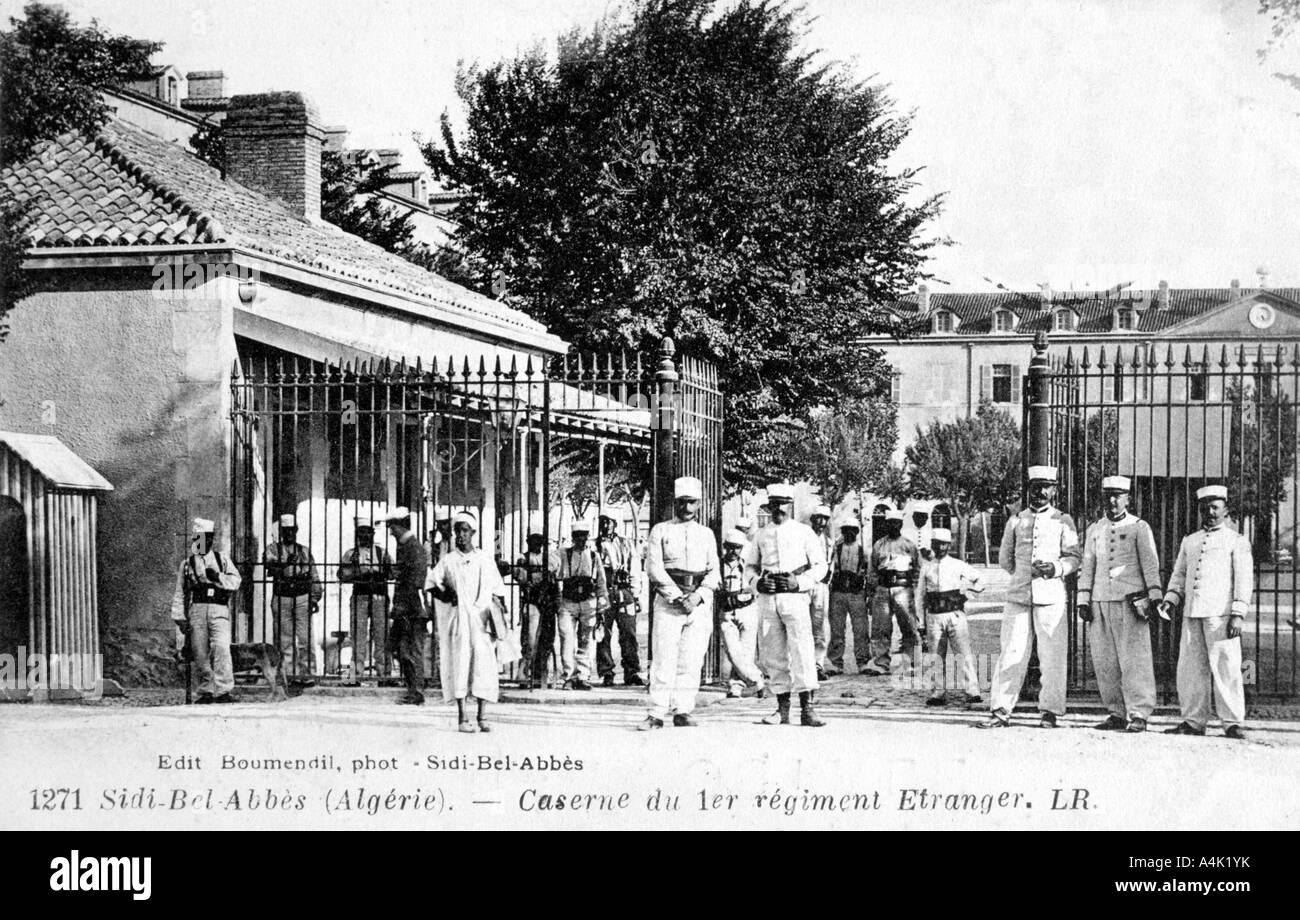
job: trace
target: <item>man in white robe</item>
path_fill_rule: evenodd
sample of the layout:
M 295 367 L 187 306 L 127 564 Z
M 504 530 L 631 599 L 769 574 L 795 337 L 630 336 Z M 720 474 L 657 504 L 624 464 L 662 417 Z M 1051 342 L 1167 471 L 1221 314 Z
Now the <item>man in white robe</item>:
M 427 587 L 448 604 L 438 618 L 439 654 L 442 693 L 445 701 L 455 700 L 458 708 L 459 730 L 463 732 L 491 731 L 486 719 L 486 703 L 499 700 L 499 667 L 495 647 L 496 640 L 504 637 L 504 607 L 506 589 L 494 560 L 484 551 L 475 546 L 477 522 L 472 514 L 461 512 L 453 521 L 454 548 L 445 553 L 429 574 Z M 477 725 L 467 717 L 465 702 L 469 695 L 477 700 Z

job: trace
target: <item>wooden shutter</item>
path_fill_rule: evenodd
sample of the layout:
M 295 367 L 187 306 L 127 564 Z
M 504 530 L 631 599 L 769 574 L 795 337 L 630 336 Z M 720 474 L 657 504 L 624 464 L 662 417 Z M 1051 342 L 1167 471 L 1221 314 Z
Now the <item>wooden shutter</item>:
M 901 404 L 901 372 L 895 371 L 891 376 L 891 386 L 890 397 L 892 402 L 896 405 Z
M 1107 404 L 1115 402 L 1115 380 L 1114 371 L 1111 367 L 1103 365 L 1101 368 L 1102 380 L 1102 402 Z
M 992 396 L 992 366 L 988 364 L 983 364 L 980 368 L 979 401 L 991 400 Z
M 1022 403 L 1022 367 L 1019 365 L 1012 365 L 1011 370 L 1011 404 L 1019 407 Z

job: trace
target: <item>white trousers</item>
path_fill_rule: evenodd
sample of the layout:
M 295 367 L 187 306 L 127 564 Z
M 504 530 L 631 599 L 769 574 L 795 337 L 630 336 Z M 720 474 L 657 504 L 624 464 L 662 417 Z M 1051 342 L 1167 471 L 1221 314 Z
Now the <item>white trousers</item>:
M 565 600 L 560 601 L 557 616 L 557 631 L 560 642 L 560 654 L 564 680 L 577 678 L 589 683 L 594 670 L 595 644 L 592 640 L 597 620 L 597 601 L 593 598 L 582 602 Z
M 688 614 L 677 604 L 670 604 L 655 593 L 651 636 L 650 701 L 650 715 L 664 721 L 671 715 L 687 715 L 694 710 L 702 675 L 703 665 L 713 631 L 713 592 L 707 589 L 698 589 L 704 601 Z
M 228 605 L 197 603 L 190 606 L 189 617 L 193 658 L 199 673 L 199 694 L 218 695 L 229 693 L 234 689 L 234 680 L 231 650 L 231 615 Z
M 1032 651 L 1032 638 L 1036 635 L 1041 676 L 1041 687 L 1038 704 L 1039 711 L 1061 716 L 1065 715 L 1068 650 L 1068 627 L 1064 602 L 1045 605 L 1024 605 L 1008 601 L 1004 606 L 1000 638 L 1001 650 L 992 680 L 990 709 L 1011 714 L 1019 697 Z
M 817 667 L 825 667 L 829 642 L 829 617 L 830 595 L 829 585 L 825 583 L 817 583 L 810 594 L 810 615 L 814 647 L 815 663 Z
M 947 666 L 944 643 L 956 653 L 957 663 L 962 672 L 962 684 L 968 697 L 979 697 L 981 692 L 967 619 L 964 611 L 953 611 L 945 613 L 927 613 L 926 624 L 931 649 L 934 671 L 930 697 L 934 698 L 943 697 L 948 683 Z M 957 684 L 954 669 L 953 686 Z
M 759 611 L 760 666 L 768 678 L 768 687 L 774 694 L 795 693 L 816 690 L 818 686 L 809 597 L 808 593 L 759 594 L 756 601 Z
M 1228 640 L 1226 633 L 1229 618 L 1225 616 L 1183 619 L 1176 679 L 1182 719 L 1202 731 L 1211 717 L 1211 692 L 1213 696 L 1214 709 L 1225 727 L 1245 723 L 1245 704 L 1240 637 Z
M 1123 719 L 1149 719 L 1156 705 L 1156 693 L 1149 625 L 1135 614 L 1130 601 L 1092 602 L 1093 622 L 1087 627 L 1094 667 L 1102 700 L 1110 715 Z
M 725 614 L 719 629 L 722 636 L 728 667 L 723 669 L 727 674 L 731 688 L 737 692 L 745 686 L 763 686 L 763 678 L 755 658 L 755 639 L 758 628 L 758 603 L 752 603 L 745 607 Z

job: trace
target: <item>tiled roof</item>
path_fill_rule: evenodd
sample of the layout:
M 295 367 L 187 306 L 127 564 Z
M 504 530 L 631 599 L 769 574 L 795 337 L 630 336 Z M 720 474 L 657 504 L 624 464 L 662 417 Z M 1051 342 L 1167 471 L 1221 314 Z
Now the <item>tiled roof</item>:
M 1167 305 L 1157 305 L 1158 290 L 1126 290 L 1119 296 L 1090 292 L 1054 292 L 1050 308 L 1042 302 L 1038 293 L 930 293 L 930 310 L 952 312 L 959 320 L 957 333 L 961 335 L 991 333 L 994 311 L 1008 309 L 1020 318 L 1014 334 L 1031 336 L 1040 331 L 1053 332 L 1054 312 L 1068 307 L 1076 314 L 1076 333 L 1099 334 L 1114 330 L 1113 312 L 1119 308 L 1137 309 L 1136 332 L 1156 332 L 1209 312 L 1233 300 L 1258 293 L 1257 289 L 1206 288 L 1184 289 L 1169 288 Z M 913 294 L 894 303 L 890 308 L 911 332 L 929 331 L 929 322 L 918 316 L 917 296 Z M 1300 303 L 1300 288 L 1269 288 L 1269 293 Z
M 71 133 L 37 146 L 31 158 L 6 170 L 0 180 L 14 200 L 30 203 L 33 218 L 28 234 L 34 248 L 229 243 L 306 266 L 326 274 L 360 282 L 532 331 L 544 331 L 544 326 L 521 312 L 460 286 L 327 223 L 310 223 L 294 215 L 281 203 L 229 179 L 181 147 L 116 119 L 92 139 Z

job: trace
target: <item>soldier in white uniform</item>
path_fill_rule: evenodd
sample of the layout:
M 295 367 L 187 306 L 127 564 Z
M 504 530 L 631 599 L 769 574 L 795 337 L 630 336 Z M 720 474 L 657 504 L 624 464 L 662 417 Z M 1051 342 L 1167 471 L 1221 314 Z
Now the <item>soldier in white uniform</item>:
M 943 705 L 946 699 L 946 679 L 943 649 L 945 638 L 955 650 L 962 670 L 966 706 L 971 707 L 982 703 L 977 672 L 965 609 L 967 594 L 983 592 L 985 585 L 983 577 L 969 564 L 948 554 L 953 538 L 948 528 L 931 528 L 931 560 L 923 563 L 916 593 L 917 616 L 923 623 L 928 635 L 930 647 L 936 655 L 935 684 L 927 700 L 927 706 Z
M 387 652 L 387 627 L 389 610 L 388 581 L 391 575 L 392 560 L 386 549 L 374 543 L 375 529 L 370 517 L 358 516 L 354 519 L 355 545 L 344 553 L 339 568 L 339 582 L 352 585 L 352 595 L 350 600 L 353 649 L 353 666 L 357 674 L 374 673 L 381 677 L 388 677 L 391 670 L 391 659 Z M 372 658 L 371 647 L 372 635 L 374 640 Z
M 756 638 L 758 630 L 758 607 L 745 575 L 743 552 L 750 541 L 740 529 L 733 529 L 723 538 L 723 554 L 721 560 L 721 616 L 719 628 L 726 657 L 723 663 L 722 675 L 729 685 L 728 697 L 738 698 L 744 695 L 746 690 L 761 694 L 764 682 L 756 660 Z
M 193 524 L 192 551 L 181 564 L 171 615 L 179 630 L 189 638 L 192 658 L 199 668 L 199 704 L 233 703 L 234 678 L 231 651 L 231 623 L 230 600 L 241 584 L 241 577 L 228 556 L 216 550 L 214 542 L 215 522 L 197 517 Z
M 1197 491 L 1202 528 L 1183 539 L 1164 600 L 1158 605 L 1161 615 L 1167 618 L 1171 607 L 1183 604 L 1181 638 L 1177 671 L 1177 687 L 1183 722 L 1165 733 L 1204 735 L 1211 713 L 1211 691 L 1215 710 L 1225 727 L 1225 738 L 1244 739 L 1245 703 L 1242 673 L 1241 626 L 1253 593 L 1253 559 L 1249 540 L 1227 526 L 1227 488 L 1221 485 L 1209 485 Z
M 859 672 L 863 671 L 871 661 L 870 636 L 871 621 L 868 597 L 869 553 L 859 538 L 860 524 L 855 518 L 845 517 L 838 528 L 841 536 L 834 546 L 828 563 L 831 571 L 830 590 L 830 629 L 831 637 L 827 653 L 828 673 L 842 673 L 844 666 L 846 632 L 851 626 L 854 643 L 854 652 Z
M 826 660 L 829 644 L 830 565 L 822 580 L 815 585 L 810 596 L 810 613 L 813 631 L 814 649 L 818 681 L 823 682 L 827 679 Z M 828 526 L 832 513 L 828 506 L 820 503 L 810 515 L 809 525 L 822 544 L 824 558 L 830 559 L 834 545 L 834 537 Z
M 890 509 L 886 512 L 883 535 L 873 545 L 870 564 L 874 585 L 871 601 L 872 613 L 872 660 L 861 672 L 870 675 L 889 675 L 892 666 L 891 649 L 894 620 L 898 623 L 900 631 L 900 651 L 910 665 L 920 638 L 915 617 L 913 589 L 920 570 L 921 558 L 918 547 L 902 535 L 903 515 L 901 510 Z
M 607 590 L 604 567 L 595 549 L 587 542 L 592 527 L 588 521 L 580 520 L 571 524 L 571 544 L 556 551 L 550 566 L 561 591 L 557 619 L 565 689 L 589 691 L 594 662 L 595 645 L 593 638 L 599 616 L 607 604 Z
M 1073 518 L 1051 506 L 1055 496 L 1057 468 L 1033 465 L 1029 469 L 1028 506 L 1007 523 L 1000 549 L 1000 564 L 1011 576 L 1004 607 L 1000 638 L 1001 652 L 992 678 L 990 718 L 979 726 L 983 728 L 1006 728 L 1020 694 L 1031 653 L 1032 641 L 1036 636 L 1041 673 L 1041 688 L 1039 697 L 1040 727 L 1054 729 L 1065 710 L 1068 651 L 1068 626 L 1064 578 L 1078 569 L 1081 554 Z
M 1144 732 L 1157 700 L 1148 620 L 1152 606 L 1161 600 L 1159 564 L 1155 540 L 1150 525 L 1128 512 L 1130 480 L 1123 476 L 1107 476 L 1102 481 L 1107 516 L 1089 526 L 1085 536 L 1078 583 L 1077 612 L 1087 627 L 1100 694 L 1110 715 L 1095 727 L 1100 730 Z
M 823 543 L 808 526 L 792 520 L 793 490 L 786 484 L 774 484 L 767 489 L 770 523 L 762 529 L 745 550 L 746 571 L 752 590 L 758 594 L 761 668 L 768 678 L 768 687 L 777 697 L 778 711 L 764 718 L 762 723 L 772 725 L 788 724 L 792 692 L 799 694 L 802 725 L 816 727 L 824 725 L 813 709 L 814 694 L 818 686 L 816 663 L 810 611 L 810 594 L 827 572 Z
M 639 730 L 661 729 L 670 714 L 675 727 L 692 727 L 698 724 L 692 717 L 701 680 L 703 665 L 713 630 L 714 592 L 721 586 L 719 557 L 714 532 L 696 520 L 702 495 L 702 483 L 696 477 L 680 477 L 674 483 L 675 520 L 656 524 L 648 536 L 646 571 L 653 597 L 651 637 L 650 710 Z
M 277 619 L 278 641 L 286 668 L 302 686 L 310 685 L 317 668 L 316 653 L 319 637 L 312 637 L 311 618 L 319 608 L 323 594 L 323 584 L 310 549 L 296 540 L 298 530 L 295 514 L 283 514 L 279 521 L 279 540 L 266 548 L 264 568 L 273 585 L 272 607 Z

